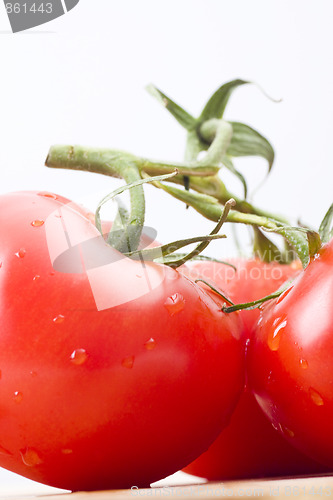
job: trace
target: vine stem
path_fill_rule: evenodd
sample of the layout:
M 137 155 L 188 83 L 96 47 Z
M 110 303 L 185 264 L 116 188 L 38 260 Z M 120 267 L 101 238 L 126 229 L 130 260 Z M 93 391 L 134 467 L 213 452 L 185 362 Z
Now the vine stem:
M 140 172 L 132 155 L 119 151 L 89 149 L 78 146 L 52 146 L 49 151 L 45 164 L 50 167 L 93 172 L 124 179 L 127 185 L 141 180 Z M 128 251 L 128 248 L 135 249 L 139 246 L 140 239 L 144 223 L 145 215 L 145 199 L 142 185 L 137 185 L 130 190 L 130 199 L 131 209 L 128 220 L 123 232 L 117 232 L 117 238 L 114 238 L 113 244 L 114 248 L 121 252 Z
M 59 168 L 92 172 L 123 179 L 128 183 L 135 181 L 147 174 L 151 176 L 161 175 L 174 172 L 177 168 L 179 175 L 169 180 L 171 182 L 184 185 L 184 176 L 189 177 L 190 187 L 199 193 L 204 193 L 213 196 L 223 205 L 232 197 L 236 202 L 235 209 L 245 213 L 250 213 L 275 219 L 283 223 L 288 224 L 287 220 L 278 215 L 259 209 L 248 202 L 239 198 L 229 191 L 217 174 L 220 168 L 218 164 L 218 157 L 226 148 L 230 140 L 230 129 L 227 123 L 226 126 L 221 128 L 215 143 L 213 142 L 209 149 L 205 158 L 200 162 L 196 162 L 193 158 L 197 152 L 195 147 L 193 149 L 189 140 L 186 155 L 186 161 L 182 163 L 173 163 L 154 161 L 136 156 L 127 152 L 116 150 L 67 145 L 55 145 L 50 148 L 45 165 L 52 168 Z M 136 211 L 141 202 L 144 208 L 143 188 L 140 186 L 131 190 L 131 206 Z M 206 164 L 207 156 L 216 162 L 215 166 Z M 144 220 L 144 209 L 138 220 Z M 134 217 L 141 214 L 135 213 Z

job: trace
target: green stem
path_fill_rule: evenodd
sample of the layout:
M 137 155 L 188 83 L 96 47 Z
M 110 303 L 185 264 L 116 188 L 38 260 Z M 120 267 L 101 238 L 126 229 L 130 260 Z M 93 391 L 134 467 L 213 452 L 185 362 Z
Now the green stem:
M 230 222 L 246 224 L 259 227 L 280 234 L 292 245 L 305 268 L 309 261 L 309 244 L 307 240 L 307 231 L 303 231 L 299 228 L 294 228 L 279 221 L 268 217 L 267 216 L 241 212 L 234 210 L 229 212 L 226 222 Z M 179 189 L 173 186 L 163 184 L 158 182 L 153 184 L 162 189 L 177 199 L 194 208 L 199 213 L 208 219 L 217 222 L 220 218 L 223 211 L 223 206 L 210 196 L 203 194 L 195 193 Z
M 218 165 L 202 165 L 196 162 L 184 163 L 175 163 L 156 161 L 138 157 L 125 151 L 97 148 L 89 148 L 80 146 L 64 145 L 53 145 L 50 149 L 45 163 L 47 167 L 87 171 L 119 178 L 123 178 L 123 172 L 124 164 L 129 163 L 134 164 L 141 174 L 142 170 L 151 176 L 173 173 L 177 169 L 180 175 L 205 177 L 215 175 L 219 170 Z
M 60 168 L 85 171 L 98 173 L 124 179 L 127 185 L 140 180 L 141 176 L 136 164 L 134 156 L 121 151 L 114 151 L 103 149 L 89 149 L 78 146 L 65 146 L 57 145 L 51 147 L 46 162 L 46 166 L 54 168 Z M 127 250 L 129 245 L 131 249 L 137 248 L 139 244 L 145 216 L 145 202 L 142 184 L 134 187 L 130 191 L 130 197 L 131 209 L 128 220 L 123 232 L 118 231 L 116 234 L 111 235 L 112 246 L 122 252 Z
M 123 172 L 124 164 L 135 163 L 136 157 L 126 152 L 116 150 L 93 148 L 88 148 L 79 146 L 65 145 L 55 145 L 50 148 L 45 165 L 52 168 L 56 168 L 85 171 L 102 174 L 118 178 L 124 178 Z
M 230 144 L 233 133 L 232 126 L 227 122 L 223 120 L 217 120 L 218 122 L 215 129 L 215 135 L 213 140 L 210 145 L 204 158 L 200 161 L 200 165 L 221 165 L 224 157 Z
M 218 165 L 206 165 L 204 160 L 200 162 L 194 162 L 192 157 L 189 163 L 173 163 L 153 161 L 144 158 L 140 158 L 124 151 L 76 146 L 68 146 L 56 145 L 51 147 L 46 162 L 46 166 L 54 168 L 62 168 L 76 170 L 87 171 L 124 179 L 128 183 L 133 182 L 129 177 L 128 170 L 136 171 L 142 177 L 144 172 L 151 176 L 173 173 L 176 168 L 180 174 L 169 181 L 184 185 L 184 176 L 190 176 L 190 187 L 200 193 L 205 193 L 215 197 L 223 205 L 232 197 L 236 202 L 235 209 L 245 213 L 251 213 L 277 220 L 283 223 L 289 222 L 280 216 L 260 209 L 241 199 L 228 190 L 217 174 L 219 170 Z M 222 153 L 228 142 L 227 136 L 230 131 L 226 126 L 221 132 L 212 151 L 212 160 L 217 161 L 218 156 Z M 143 199 L 143 191 L 141 186 L 130 191 L 134 199 L 137 192 L 141 191 Z

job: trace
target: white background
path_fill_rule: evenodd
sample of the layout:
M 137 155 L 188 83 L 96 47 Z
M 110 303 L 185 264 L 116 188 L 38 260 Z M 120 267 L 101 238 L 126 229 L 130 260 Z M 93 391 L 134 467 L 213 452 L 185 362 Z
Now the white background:
M 250 124 L 270 139 L 276 151 L 276 161 L 264 187 L 257 192 L 254 200 L 257 205 L 297 218 L 316 227 L 333 199 L 332 119 L 333 97 L 332 49 L 333 45 L 333 3 L 329 0 L 232 0 L 80 0 L 78 6 L 64 16 L 48 24 L 23 33 L 11 34 L 4 6 L 0 4 L 0 52 L 1 56 L 0 111 L 0 192 L 27 189 L 50 190 L 88 204 L 93 209 L 97 200 L 118 186 L 119 182 L 92 174 L 47 169 L 43 166 L 49 146 L 54 143 L 82 144 L 123 149 L 150 158 L 181 161 L 184 150 L 185 133 L 169 114 L 144 91 L 146 84 L 152 82 L 196 116 L 212 92 L 224 82 L 238 77 L 258 82 L 271 96 L 283 99 L 279 104 L 271 102 L 254 86 L 244 86 L 233 94 L 224 118 Z M 147 224 L 157 228 L 160 242 L 207 232 L 213 225 L 149 185 L 146 189 L 147 201 Z M 260 159 L 243 159 L 235 163 L 249 179 L 252 190 L 266 174 L 266 163 Z M 0 475 L 0 492 L 28 483 L 1 470 Z M 210 250 L 217 256 L 232 250 L 232 244 L 221 241 Z M 241 194 L 240 185 L 226 177 L 237 194 Z

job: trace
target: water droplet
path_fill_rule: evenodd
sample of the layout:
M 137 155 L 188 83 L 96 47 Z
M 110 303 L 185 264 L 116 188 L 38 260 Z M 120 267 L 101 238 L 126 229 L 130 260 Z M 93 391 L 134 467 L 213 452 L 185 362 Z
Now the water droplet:
M 294 438 L 295 434 L 292 430 L 288 428 L 283 426 L 280 423 L 280 428 L 282 432 L 285 436 L 290 438 Z
M 277 300 L 276 304 L 278 304 L 290 293 L 294 286 L 295 285 L 291 285 L 288 289 L 283 292 Z
M 37 219 L 37 220 L 32 221 L 31 224 L 34 227 L 39 227 L 43 225 L 44 225 L 44 221 L 42 220 Z
M 21 402 L 23 398 L 23 394 L 19 391 L 15 391 L 14 396 L 13 398 L 16 403 L 21 403 Z
M 267 382 L 268 384 L 272 383 L 273 379 L 273 373 L 271 370 L 268 375 Z
M 36 280 L 40 279 L 40 275 L 36 275 L 33 277 L 33 281 L 38 281 Z
M 65 318 L 66 317 L 60 314 L 59 315 L 54 318 L 53 317 L 53 322 L 57 324 L 59 324 L 63 323 L 63 322 Z
M 130 369 L 132 368 L 134 364 L 135 358 L 134 356 L 128 356 L 122 360 L 121 365 L 126 368 Z
M 31 448 L 26 448 L 22 450 L 20 450 L 20 452 L 23 463 L 28 466 L 31 467 L 38 465 L 42 463 L 42 461 L 39 455 L 35 449 Z
M 0 455 L 5 455 L 9 456 L 13 455 L 10 451 L 0 445 Z
M 49 276 L 54 276 L 55 275 L 55 271 L 51 271 L 49 274 L 51 275 Z
M 300 365 L 303 369 L 307 369 L 308 368 L 308 364 L 307 360 L 303 359 L 300 359 L 299 361 Z
M 0 380 L 2 377 L 2 371 L 0 369 Z
M 316 406 L 322 406 L 324 405 L 324 401 L 322 397 L 319 393 L 319 392 L 312 388 L 309 389 L 309 394 L 311 398 L 311 399 Z
M 24 248 L 20 248 L 18 252 L 15 253 L 16 256 L 20 258 L 24 258 L 25 254 L 26 254 L 26 250 Z
M 42 196 L 47 198 L 56 199 L 57 199 L 57 196 L 55 194 L 48 192 L 41 192 L 37 193 L 38 196 Z
M 30 371 L 30 375 L 33 377 L 36 377 L 37 376 L 37 372 L 33 371 Z
M 183 310 L 185 306 L 185 300 L 181 294 L 180 293 L 176 293 L 169 297 L 168 297 L 164 304 L 165 307 L 168 311 L 171 316 Z
M 273 351 L 277 351 L 279 347 L 281 338 L 282 331 L 285 327 L 287 324 L 287 320 L 285 320 L 281 321 L 281 318 L 277 318 L 274 322 L 273 325 L 275 328 L 273 332 L 274 333 L 270 332 L 270 335 L 268 339 L 268 344 L 269 348 Z
M 68 448 L 65 448 L 61 450 L 61 453 L 65 455 L 69 455 L 73 453 L 73 450 Z
M 70 357 L 72 363 L 76 365 L 81 365 L 85 363 L 88 357 L 88 355 L 85 349 L 80 348 L 73 351 Z
M 150 338 L 144 345 L 147 350 L 151 350 L 155 349 L 156 345 L 156 341 L 152 338 Z
M 0 268 L 1 268 L 3 263 L 0 261 Z

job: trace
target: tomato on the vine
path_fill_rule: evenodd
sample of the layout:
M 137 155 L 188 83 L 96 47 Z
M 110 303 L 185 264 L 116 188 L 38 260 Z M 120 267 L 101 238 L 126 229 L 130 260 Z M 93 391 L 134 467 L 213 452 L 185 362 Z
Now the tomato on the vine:
M 244 354 L 240 339 L 241 329 L 238 315 L 229 316 L 221 311 L 222 303 L 177 271 L 160 264 L 131 260 L 110 247 L 81 209 L 60 196 L 49 193 L 21 192 L 0 196 L 0 274 L 1 302 L 0 465 L 24 476 L 51 485 L 72 490 L 92 490 L 146 485 L 183 467 L 207 448 L 229 419 L 243 386 Z
M 333 411 L 333 311 L 332 307 L 333 289 L 333 239 L 319 250 L 308 266 L 288 289 L 277 299 L 266 306 L 249 350 L 248 363 L 249 382 L 259 404 L 276 429 L 286 437 L 288 441 L 315 459 L 332 468 L 333 464 L 333 433 L 332 429 Z
M 205 453 L 184 469 L 185 472 L 213 480 L 277 476 L 321 472 L 326 469 L 305 456 L 289 444 L 273 427 L 258 405 L 250 391 L 246 387 L 232 416 L 229 424 Z M 298 263 L 287 265 L 275 262 L 265 263 L 257 259 L 246 260 L 240 259 L 232 261 L 237 270 L 220 263 L 208 261 L 198 261 L 187 265 L 184 272 L 194 279 L 202 278 L 221 289 L 234 303 L 250 302 L 268 295 L 277 289 L 286 281 L 294 277 L 301 269 Z M 249 339 L 256 336 L 255 327 L 261 313 L 258 309 L 241 311 L 244 326 L 242 335 L 244 343 Z M 254 357 L 254 369 L 260 370 L 260 366 L 263 361 Z M 289 390 L 286 385 L 285 391 Z

